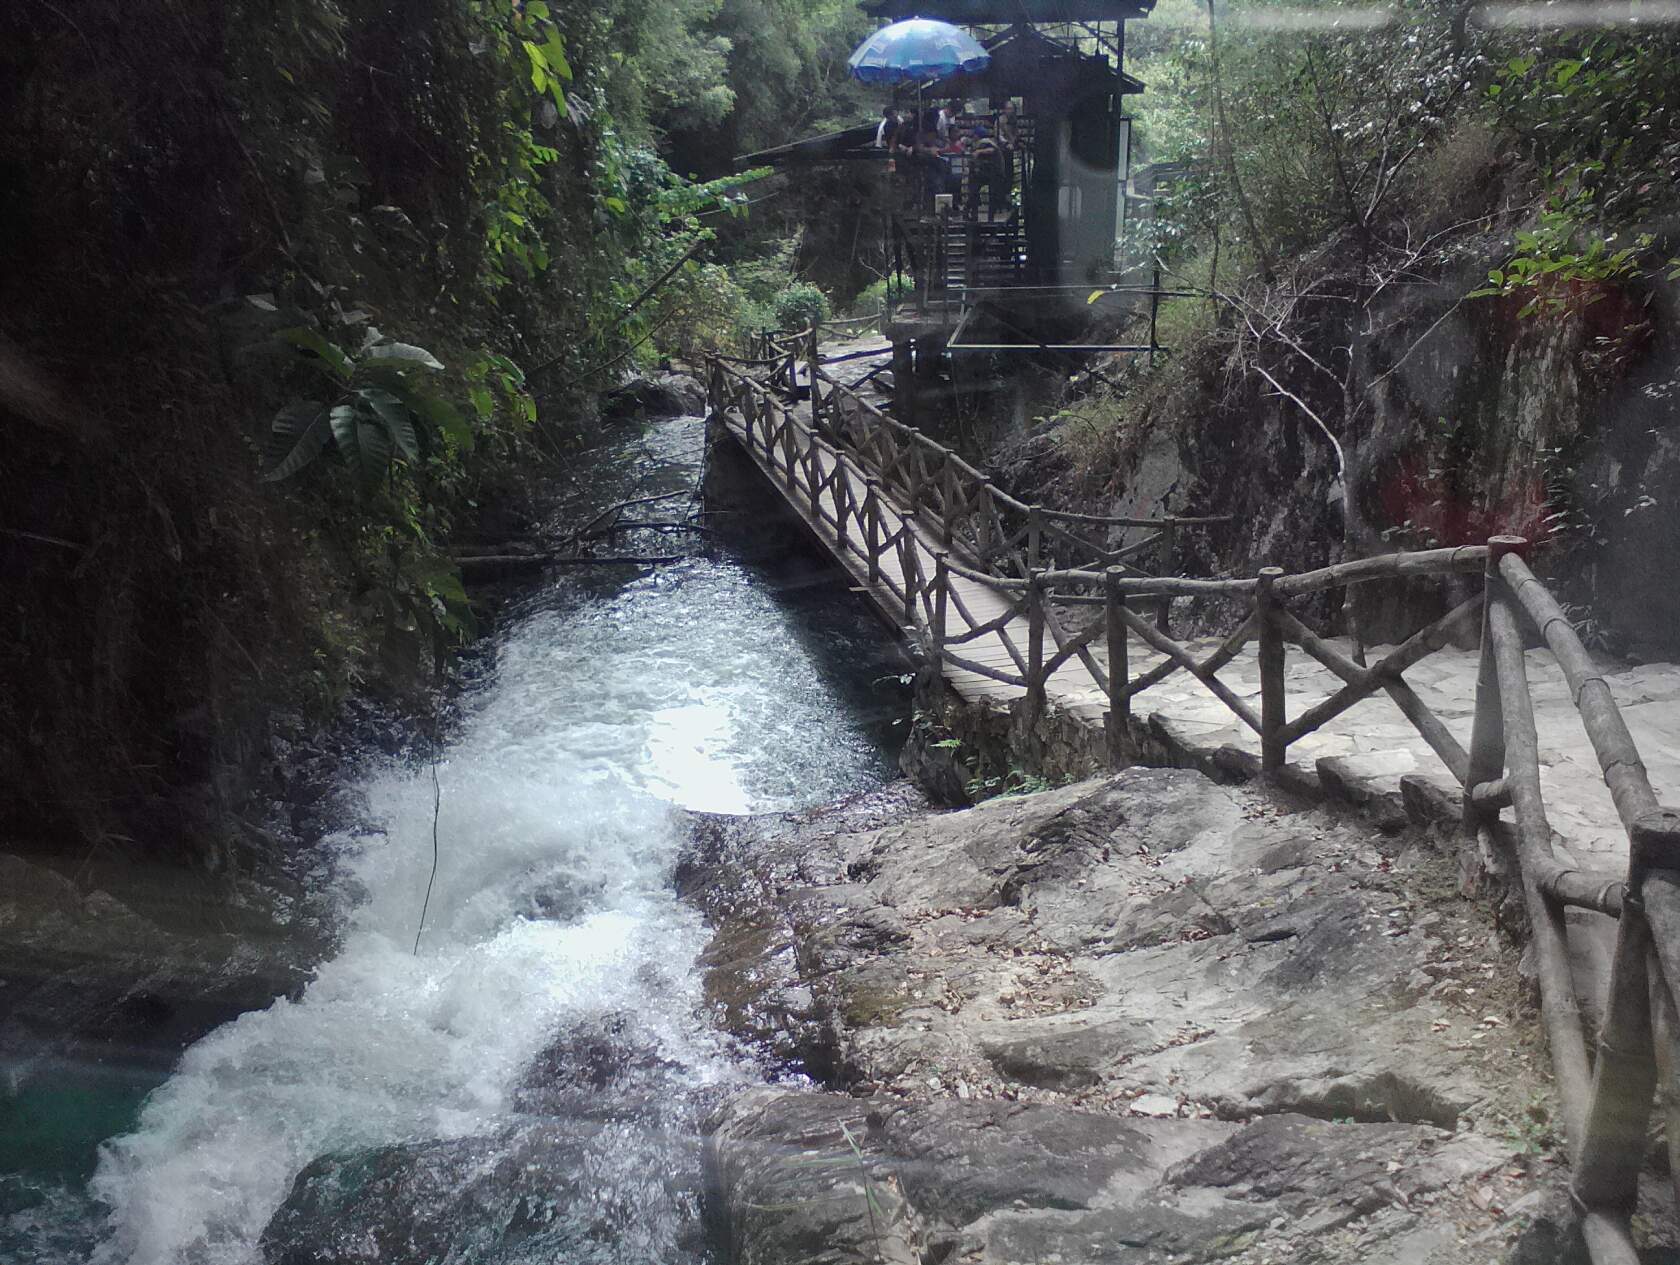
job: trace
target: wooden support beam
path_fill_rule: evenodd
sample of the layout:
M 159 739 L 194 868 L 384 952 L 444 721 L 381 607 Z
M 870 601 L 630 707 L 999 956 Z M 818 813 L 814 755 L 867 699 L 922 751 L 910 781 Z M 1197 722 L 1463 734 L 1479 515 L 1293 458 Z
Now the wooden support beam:
M 1196 661 L 1185 649 L 1161 633 L 1134 611 L 1122 608 L 1121 617 L 1129 629 L 1150 645 L 1200 681 L 1246 725 L 1257 734 L 1261 731 L 1261 719 L 1215 675 L 1216 670 Z
M 1512 794 L 1510 786 L 1503 777 L 1493 781 L 1480 783 L 1468 787 L 1468 799 L 1476 809 L 1494 815 L 1512 805 Z
M 1027 709 L 1029 719 L 1036 720 L 1043 712 L 1046 699 L 1046 682 L 1044 669 L 1045 596 L 1042 586 L 1036 576 L 1029 576 L 1027 591 L 1028 633 Z
M 1203 671 L 1215 673 L 1234 660 L 1254 634 L 1256 618 L 1252 610 L 1240 626 L 1205 659 L 1200 662 Z M 1178 671 L 1184 670 L 1182 663 L 1169 657 L 1166 662 L 1157 665 L 1126 685 L 1124 693 L 1129 705 L 1130 700 Z
M 866 479 L 864 503 L 868 582 L 873 585 L 880 582 L 881 528 L 880 497 L 878 481 L 872 476 Z
M 1628 1214 L 1636 1208 L 1639 1176 L 1645 1160 L 1647 1132 L 1656 1082 L 1647 964 L 1652 947 L 1651 930 L 1641 910 L 1626 910 L 1619 922 L 1609 987 L 1609 999 L 1600 1034 L 1584 1131 L 1570 1187 L 1577 1201 L 1587 1209 Z
M 1130 735 L 1130 697 L 1126 689 L 1129 675 L 1127 630 L 1123 614 L 1128 600 L 1120 587 L 1124 572 L 1116 565 L 1106 570 L 1105 597 L 1105 615 L 1108 657 L 1108 703 L 1107 742 L 1110 767 L 1119 768 L 1124 758 L 1125 743 Z
M 1496 596 L 1505 590 L 1499 571 L 1499 560 L 1503 555 L 1527 548 L 1527 540 L 1513 536 L 1495 536 L 1489 540 L 1484 567 L 1484 611 L 1473 726 L 1464 783 L 1468 787 L 1499 780 L 1505 767 L 1506 749 L 1503 728 L 1504 707 L 1500 695 L 1500 682 L 1491 634 L 1492 606 Z M 1465 827 L 1472 830 L 1489 815 L 1467 796 L 1462 809 Z
M 1176 545 L 1177 524 L 1169 519 L 1160 533 L 1162 540 L 1160 570 L 1170 570 Z M 1164 593 L 1159 596 L 1156 613 L 1156 626 L 1161 633 L 1170 635 L 1170 624 L 1172 595 Z
M 949 584 L 948 560 L 945 552 L 935 554 L 935 569 L 932 599 L 933 603 L 930 630 L 933 657 L 937 663 L 943 651 L 945 641 Z
M 1283 608 L 1276 608 L 1274 616 L 1283 634 L 1347 683 L 1347 688 L 1314 707 L 1284 729 L 1288 743 L 1315 729 L 1381 687 L 1462 785 L 1467 775 L 1468 759 L 1455 737 L 1400 676 L 1403 671 L 1444 644 L 1451 628 L 1482 601 L 1479 597 L 1465 603 L 1414 636 L 1376 664 L 1362 668 Z
M 1658 806 L 1646 770 L 1609 685 L 1593 662 L 1564 612 L 1518 553 L 1506 553 L 1498 557 L 1498 571 L 1539 630 L 1563 670 L 1585 730 L 1594 747 L 1606 783 L 1623 824 L 1630 828 L 1633 822 Z
M 1285 664 L 1284 640 L 1278 621 L 1280 610 L 1274 590 L 1275 582 L 1284 574 L 1281 568 L 1267 567 L 1258 571 L 1255 601 L 1259 641 L 1258 662 L 1261 679 L 1261 717 L 1262 773 L 1272 776 L 1284 767 L 1288 743 L 1282 734 L 1287 720 L 1284 674 Z
M 1552 832 L 1546 816 L 1539 783 L 1538 746 L 1521 636 L 1510 598 L 1498 588 L 1489 597 L 1487 627 L 1503 721 L 1505 763 L 1516 816 L 1517 849 L 1538 970 L 1543 1016 L 1571 1157 L 1578 1156 L 1584 1136 L 1591 1081 L 1561 908 L 1546 899 L 1537 882 L 1544 862 L 1552 861 Z

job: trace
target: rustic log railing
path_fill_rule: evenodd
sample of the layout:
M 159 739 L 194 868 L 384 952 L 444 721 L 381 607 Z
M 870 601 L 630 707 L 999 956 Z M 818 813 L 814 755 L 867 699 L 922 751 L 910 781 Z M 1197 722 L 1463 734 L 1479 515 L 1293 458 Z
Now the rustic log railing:
M 1563 612 L 1524 560 L 1525 540 L 1497 536 L 1484 545 L 1387 555 L 1290 575 L 1269 567 L 1244 580 L 1141 575 L 1129 560 L 1170 530 L 1216 521 L 1109 519 L 1049 512 L 1006 495 L 963 459 L 883 413 L 821 371 L 809 344 L 810 422 L 769 386 L 716 359 L 709 366 L 710 405 L 741 417 L 746 443 L 848 565 L 920 640 L 930 660 L 1021 690 L 1029 723 L 1045 711 L 1053 684 L 1086 691 L 1079 667 L 1105 700 L 1108 752 L 1117 765 L 1131 756 L 1135 698 L 1180 670 L 1195 678 L 1258 738 L 1260 775 L 1283 771 L 1291 746 L 1366 698 L 1386 693 L 1460 785 L 1463 823 L 1489 854 L 1514 853 L 1540 966 L 1542 1015 L 1555 1071 L 1582 1230 L 1596 1265 L 1635 1265 L 1631 1226 L 1660 1072 L 1671 1171 L 1680 1197 L 1680 811 L 1661 809 L 1615 699 Z M 1556 856 L 1542 794 L 1538 745 L 1524 656 L 1525 619 L 1558 660 L 1631 845 L 1626 874 L 1582 869 Z M 1291 603 L 1316 592 L 1378 580 L 1481 574 L 1483 589 L 1370 665 L 1358 664 L 1291 611 Z M 1406 671 L 1480 623 L 1481 664 L 1468 749 L 1404 679 Z M 1619 920 L 1609 991 L 1592 1056 L 1569 967 L 1564 915 L 1574 906 Z M 1158 614 L 1172 598 L 1218 595 L 1247 607 L 1235 630 L 1205 656 L 1173 638 Z M 1337 692 L 1290 715 L 1285 666 L 1290 646 L 1319 662 L 1344 683 Z M 1258 641 L 1259 710 L 1218 677 L 1251 640 Z M 1158 526 L 1149 541 L 1115 550 L 1073 532 L 1072 526 Z M 1096 567 L 1051 566 L 1051 538 L 1088 550 Z M 1130 656 L 1134 639 L 1161 656 L 1153 666 L 1134 672 Z M 993 646 L 990 664 L 976 649 Z
M 994 481 L 954 451 L 889 415 L 863 396 L 825 371 L 810 352 L 811 413 L 818 430 L 856 455 L 897 498 L 937 522 L 942 541 L 972 565 L 994 573 L 1021 579 L 1047 564 L 1119 566 L 1129 574 L 1144 575 L 1136 560 L 1152 553 L 1162 559 L 1171 559 L 1180 530 L 1231 521 L 1229 516 L 1164 516 L 1155 518 L 1088 515 L 1050 509 L 1022 501 L 997 487 Z M 1120 545 L 1110 542 L 1115 531 L 1153 528 L 1153 534 Z M 1166 627 L 1168 605 L 1164 600 L 1157 611 L 1162 627 Z

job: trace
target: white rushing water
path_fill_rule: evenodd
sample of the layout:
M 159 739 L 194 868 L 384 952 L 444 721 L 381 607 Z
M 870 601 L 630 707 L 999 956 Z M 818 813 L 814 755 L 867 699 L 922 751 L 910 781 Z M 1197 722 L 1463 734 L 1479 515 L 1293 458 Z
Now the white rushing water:
M 322 1153 L 429 1139 L 488 1135 L 508 1120 L 523 1070 L 560 1033 L 605 1015 L 630 1012 L 689 1086 L 742 1076 L 701 1020 L 695 961 L 705 930 L 669 889 L 670 872 L 683 839 L 678 807 L 735 812 L 815 802 L 880 779 L 884 759 L 837 697 L 836 667 L 793 612 L 754 574 L 730 563 L 693 560 L 610 594 L 538 604 L 505 635 L 488 681 L 467 701 L 461 726 L 439 760 L 438 871 L 418 956 L 411 949 L 432 863 L 433 769 L 394 765 L 371 772 L 362 785 L 372 829 L 332 841 L 348 915 L 345 941 L 298 999 L 245 1015 L 187 1049 L 174 1075 L 147 1100 L 135 1130 L 104 1145 L 90 1191 L 109 1211 L 95 1259 L 108 1265 L 231 1265 L 260 1259 L 258 1239 L 303 1167 Z

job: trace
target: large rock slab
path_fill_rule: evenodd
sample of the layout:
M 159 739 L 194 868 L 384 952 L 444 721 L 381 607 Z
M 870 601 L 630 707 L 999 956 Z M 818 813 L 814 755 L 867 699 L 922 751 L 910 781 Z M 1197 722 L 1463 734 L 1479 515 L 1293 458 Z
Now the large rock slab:
M 968 1262 L 978 1265 L 1050 1261 L 1098 1265 L 1138 1265 L 1223 1259 L 1417 1263 L 1485 1259 L 1491 1207 L 1515 1188 L 1505 1148 L 1489 1137 L 1403 1124 L 1353 1125 L 1284 1113 L 1243 1124 L 1209 1120 L 1128 1118 L 1044 1104 L 863 1100 L 836 1095 L 761 1088 L 736 1097 L 714 1118 L 708 1152 L 716 1202 L 727 1210 L 726 1251 L 736 1265 Z
M 1114 777 L 949 813 L 720 828 L 713 881 L 734 862 L 755 877 L 730 889 L 727 926 L 755 933 L 720 937 L 708 964 L 715 998 L 751 993 L 760 1003 L 750 1035 L 778 1034 L 837 1095 L 754 1090 L 716 1116 L 707 1153 L 737 1261 L 895 1260 L 1163 1262 L 1170 1259 L 1481 1260 L 1495 1258 L 1529 1221 L 1503 1209 L 1557 1183 L 1546 1074 L 1515 952 L 1458 893 L 1455 859 L 1417 832 L 1386 835 L 1335 809 L 1295 809 L 1253 787 L 1220 785 L 1191 770 L 1131 769 Z

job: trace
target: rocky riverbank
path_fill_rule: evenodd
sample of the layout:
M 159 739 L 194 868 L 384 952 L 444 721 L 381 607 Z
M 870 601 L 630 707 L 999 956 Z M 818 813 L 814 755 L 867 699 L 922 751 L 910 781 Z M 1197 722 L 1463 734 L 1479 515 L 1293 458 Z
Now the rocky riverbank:
M 804 1071 L 814 1084 L 762 1087 L 731 1096 L 709 1122 L 708 1173 L 719 1233 L 733 1262 L 1148 1262 L 1174 1260 L 1470 1261 L 1571 1259 L 1546 1064 L 1517 957 L 1480 908 L 1458 897 L 1455 858 L 1420 831 L 1378 837 L 1362 820 L 1184 771 L 1135 768 L 1104 779 L 952 813 L 930 813 L 903 787 L 797 818 L 710 821 L 683 885 L 717 928 L 707 959 L 708 993 L 731 1028 Z

